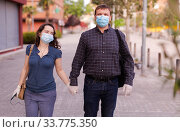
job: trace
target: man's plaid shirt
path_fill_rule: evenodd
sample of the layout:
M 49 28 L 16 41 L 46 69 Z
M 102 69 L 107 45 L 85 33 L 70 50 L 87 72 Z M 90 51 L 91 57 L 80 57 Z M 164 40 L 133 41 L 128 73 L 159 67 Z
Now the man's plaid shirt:
M 70 85 L 72 86 L 76 86 L 78 85 L 77 78 L 79 75 L 81 69 L 83 65 L 83 73 L 87 74 L 88 75 L 96 76 L 111 77 L 116 76 L 121 74 L 120 66 L 119 61 L 119 44 L 117 35 L 114 29 L 109 26 L 109 28 L 102 33 L 101 32 L 98 28 L 96 25 L 96 27 L 92 29 L 82 33 L 80 39 L 73 61 L 72 66 L 72 70 L 70 74 Z M 119 30 L 122 39 L 123 41 L 122 45 L 124 50 L 123 55 L 121 55 L 125 60 L 124 68 L 126 76 L 126 79 L 125 84 L 133 85 L 132 84 L 134 76 L 134 63 L 129 51 L 127 44 L 125 40 L 125 35 L 120 31 Z

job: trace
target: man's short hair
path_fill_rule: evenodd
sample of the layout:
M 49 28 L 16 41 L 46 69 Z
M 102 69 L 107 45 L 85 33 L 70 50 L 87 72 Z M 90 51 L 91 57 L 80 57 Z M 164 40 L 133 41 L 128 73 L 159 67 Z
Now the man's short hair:
M 111 12 L 109 7 L 105 4 L 100 4 L 102 5 L 99 5 L 96 7 L 94 15 L 96 15 L 97 10 L 102 9 L 107 9 Z

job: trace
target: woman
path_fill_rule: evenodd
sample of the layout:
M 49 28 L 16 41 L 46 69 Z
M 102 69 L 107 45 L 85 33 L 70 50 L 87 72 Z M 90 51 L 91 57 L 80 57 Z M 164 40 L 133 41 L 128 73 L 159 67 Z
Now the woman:
M 30 51 L 31 45 L 27 45 L 26 52 L 25 63 L 21 73 L 20 79 L 17 87 L 13 95 L 15 94 L 18 96 L 20 89 L 21 84 L 22 85 L 23 81 L 27 76 L 26 72 L 27 74 L 28 72 L 28 78 L 26 82 L 26 88 L 24 96 L 26 115 L 28 117 L 37 117 L 39 112 L 41 117 L 51 117 L 53 114 L 54 106 L 56 98 L 56 84 L 54 80 L 53 73 L 54 66 L 55 66 L 57 74 L 68 88 L 71 93 L 73 94 L 77 92 L 77 89 L 73 88 L 74 87 L 69 86 L 69 81 L 65 73 L 62 68 L 62 52 L 60 49 L 59 51 L 60 47 L 58 44 L 57 38 L 55 36 L 55 30 L 52 24 L 44 24 L 39 27 L 39 28 L 36 34 L 36 41 L 29 59 L 29 61 L 28 62 L 28 58 Z

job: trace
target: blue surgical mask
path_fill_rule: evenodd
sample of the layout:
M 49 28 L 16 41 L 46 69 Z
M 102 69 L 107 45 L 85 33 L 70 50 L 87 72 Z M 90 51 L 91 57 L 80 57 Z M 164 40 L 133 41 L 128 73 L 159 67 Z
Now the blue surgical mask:
M 53 35 L 46 33 L 42 33 L 41 39 L 45 44 L 49 44 L 50 42 L 54 40 L 54 39 Z
M 109 21 L 109 16 L 99 15 L 101 16 L 96 16 L 96 20 L 97 24 L 101 27 L 104 27 L 108 25 Z

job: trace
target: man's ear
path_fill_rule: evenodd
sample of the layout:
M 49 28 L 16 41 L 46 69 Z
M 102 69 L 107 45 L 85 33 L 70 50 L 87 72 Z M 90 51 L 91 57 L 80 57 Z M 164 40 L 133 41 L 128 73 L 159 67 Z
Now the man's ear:
M 96 22 L 96 15 L 94 15 L 94 19 Z
M 109 22 L 111 22 L 112 18 L 112 16 L 109 17 Z

